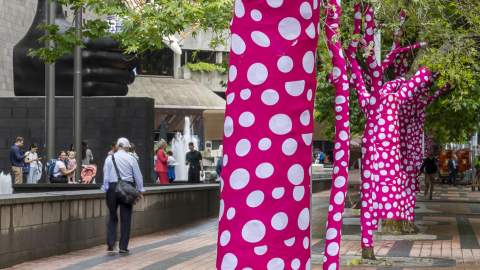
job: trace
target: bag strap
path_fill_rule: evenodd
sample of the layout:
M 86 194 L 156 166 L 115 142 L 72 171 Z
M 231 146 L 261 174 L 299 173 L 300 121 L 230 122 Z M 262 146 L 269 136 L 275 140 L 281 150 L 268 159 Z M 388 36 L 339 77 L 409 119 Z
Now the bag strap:
M 115 158 L 113 153 L 111 156 L 112 157 L 112 161 L 114 166 L 115 171 L 117 175 L 117 181 L 120 182 L 122 180 L 120 176 L 119 170 L 116 163 Z
M 116 163 L 115 159 L 114 154 L 111 154 L 112 158 L 113 166 L 114 164 L 115 171 L 117 175 L 117 180 L 118 182 L 123 181 L 120 176 L 119 170 Z M 136 187 L 136 182 L 133 172 L 133 167 L 132 169 L 132 176 L 133 182 L 135 185 Z

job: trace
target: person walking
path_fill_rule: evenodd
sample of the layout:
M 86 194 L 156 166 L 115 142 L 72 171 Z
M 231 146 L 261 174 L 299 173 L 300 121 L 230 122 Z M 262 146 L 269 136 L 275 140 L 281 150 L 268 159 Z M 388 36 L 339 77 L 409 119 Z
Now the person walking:
M 34 184 L 38 183 L 42 175 L 42 167 L 41 158 L 38 157 L 38 147 L 36 144 L 32 144 L 29 149 L 30 150 L 26 152 L 25 157 L 25 163 L 29 165 L 29 172 L 27 176 L 27 184 Z
M 159 147 L 156 152 L 155 170 L 157 174 L 158 178 L 158 182 L 156 183 L 163 184 L 169 184 L 168 171 L 168 158 L 165 151 L 167 145 L 166 141 L 162 139 L 159 143 Z
M 22 137 L 17 137 L 14 144 L 12 146 L 10 150 L 10 156 L 11 170 L 15 185 L 16 184 L 22 184 L 23 182 L 23 168 L 25 156 L 21 149 L 24 145 L 24 138 Z
M 138 162 L 132 155 L 126 152 L 132 146 L 127 138 L 119 138 L 116 145 L 116 152 L 108 156 L 105 160 L 103 172 L 104 176 L 104 181 L 101 189 L 106 193 L 107 206 L 109 210 L 109 217 L 107 227 L 107 252 L 114 252 L 117 233 L 117 228 L 118 220 L 117 209 L 120 208 L 120 230 L 119 253 L 126 254 L 129 252 L 128 247 L 130 235 L 132 214 L 133 204 L 124 203 L 117 195 L 116 190 L 119 178 L 123 181 L 129 182 L 133 186 L 142 194 L 145 190 L 143 186 L 143 177 L 140 170 Z
M 76 156 L 76 152 L 74 151 L 70 151 L 68 152 L 67 165 L 67 169 L 70 170 L 77 167 L 77 162 L 75 158 Z M 74 184 L 76 180 L 75 173 L 74 171 L 73 173 L 68 176 L 67 177 L 68 183 L 70 184 Z
M 92 163 L 94 159 L 93 153 L 91 149 L 89 148 L 88 143 L 84 141 L 83 143 L 82 141 L 82 164 L 80 165 L 88 165 L 92 164 Z
M 202 162 L 202 156 L 200 152 L 195 149 L 194 145 L 191 141 L 189 144 L 189 150 L 190 150 L 186 155 L 186 164 L 189 168 L 188 169 L 188 182 L 191 183 L 199 183 L 200 181 L 200 173 L 203 169 Z
M 457 158 L 455 154 L 453 154 L 449 160 L 448 162 L 449 176 L 449 184 L 454 184 L 452 185 L 456 186 L 456 178 L 458 170 L 458 165 Z
M 427 198 L 428 193 L 429 195 L 429 199 L 432 200 L 432 198 L 434 187 L 434 182 L 435 176 L 438 170 L 438 167 L 437 162 L 433 154 L 430 154 L 423 162 L 419 172 L 425 172 L 425 198 Z
M 130 143 L 130 146 L 128 150 L 128 153 L 131 155 L 138 161 L 140 160 L 140 158 L 136 152 L 136 148 L 134 144 L 132 143 Z

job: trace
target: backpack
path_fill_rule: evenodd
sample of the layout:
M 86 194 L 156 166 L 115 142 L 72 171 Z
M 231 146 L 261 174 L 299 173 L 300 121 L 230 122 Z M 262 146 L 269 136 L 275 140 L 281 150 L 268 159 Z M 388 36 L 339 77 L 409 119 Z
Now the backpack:
M 53 176 L 54 172 L 55 164 L 56 166 L 57 159 L 50 159 L 46 164 L 46 168 L 47 174 L 49 177 Z

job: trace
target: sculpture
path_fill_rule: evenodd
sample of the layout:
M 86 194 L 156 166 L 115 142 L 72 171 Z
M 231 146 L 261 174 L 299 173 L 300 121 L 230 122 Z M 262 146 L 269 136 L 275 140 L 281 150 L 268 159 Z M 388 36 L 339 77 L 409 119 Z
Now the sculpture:
M 85 40 L 85 48 L 82 52 L 83 64 L 83 96 L 123 96 L 127 94 L 128 90 L 128 85 L 134 81 L 135 75 L 133 71 L 138 62 L 137 57 L 123 54 L 118 43 L 109 37 L 105 37 L 97 40 Z M 30 28 L 22 40 L 15 45 L 13 52 L 14 90 L 16 96 L 44 96 L 44 75 L 45 65 L 41 60 L 28 56 L 29 49 L 41 47 L 45 45 L 39 43 L 38 38 L 43 35 L 43 31 L 38 29 L 38 25 L 45 21 L 45 2 L 48 0 L 38 0 L 37 9 L 34 19 Z M 56 61 L 56 96 L 72 96 L 73 90 L 73 55 L 67 55 Z M 61 5 L 57 10 L 56 24 L 60 26 L 61 31 L 67 29 L 71 24 L 66 21 Z
M 315 71 L 315 56 L 318 34 L 317 30 L 319 7 L 319 1 L 308 2 L 300 0 L 282 1 L 275 0 L 259 1 L 247 1 L 237 0 L 231 28 L 232 36 L 228 86 L 226 96 L 227 103 L 224 128 L 224 151 L 218 236 L 217 269 L 310 269 L 310 170 L 312 154 L 313 106 L 316 86 Z

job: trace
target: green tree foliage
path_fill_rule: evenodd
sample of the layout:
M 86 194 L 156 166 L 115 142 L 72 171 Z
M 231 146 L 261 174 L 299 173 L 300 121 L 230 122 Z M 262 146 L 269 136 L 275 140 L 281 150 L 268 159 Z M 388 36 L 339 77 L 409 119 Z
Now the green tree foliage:
M 122 0 L 56 0 L 58 4 L 69 7 L 73 11 L 82 8 L 97 16 L 93 18 L 87 18 L 83 24 L 83 36 L 94 39 L 99 37 L 110 36 L 119 41 L 126 53 L 140 53 L 145 51 L 159 49 L 164 46 L 163 39 L 176 34 L 183 35 L 190 34 L 195 35 L 198 31 L 207 30 L 213 31 L 215 38 L 211 46 L 215 46 L 225 38 L 224 34 L 230 21 L 233 0 Z M 82 43 L 75 38 L 73 26 L 64 33 L 60 33 L 56 25 L 42 25 L 49 33 L 40 38 L 42 42 L 53 41 L 55 45 L 51 48 L 43 48 L 31 51 L 31 55 L 38 57 L 47 62 L 53 62 L 62 56 L 72 52 L 74 46 Z M 122 30 L 118 33 L 108 33 L 108 23 L 103 19 L 107 16 L 115 16 L 122 19 Z
M 473 130 L 477 129 L 480 122 L 480 66 L 479 62 L 480 38 L 480 1 L 474 0 L 445 1 L 441 0 L 371 0 L 370 3 L 374 6 L 376 15 L 382 35 L 382 58 L 386 55 L 390 49 L 393 42 L 393 32 L 400 26 L 399 10 L 405 10 L 407 14 L 407 20 L 404 26 L 404 36 L 401 44 L 406 45 L 420 41 L 425 41 L 429 43 L 429 47 L 412 56 L 411 74 L 421 65 L 427 66 L 441 75 L 432 91 L 448 82 L 452 84 L 454 89 L 451 93 L 441 98 L 428 108 L 426 129 L 438 142 L 459 141 L 466 141 Z M 331 70 L 328 53 L 322 37 L 319 38 L 319 54 L 320 64 L 317 93 L 316 115 L 320 121 L 326 123 L 327 134 L 333 134 L 333 89 L 325 80 L 327 72 Z M 342 31 L 340 35 L 346 47 L 352 38 L 353 16 L 353 4 L 357 1 L 343 1 Z M 364 122 L 357 103 L 356 97 L 353 92 L 351 98 L 351 113 L 352 135 L 362 133 Z

